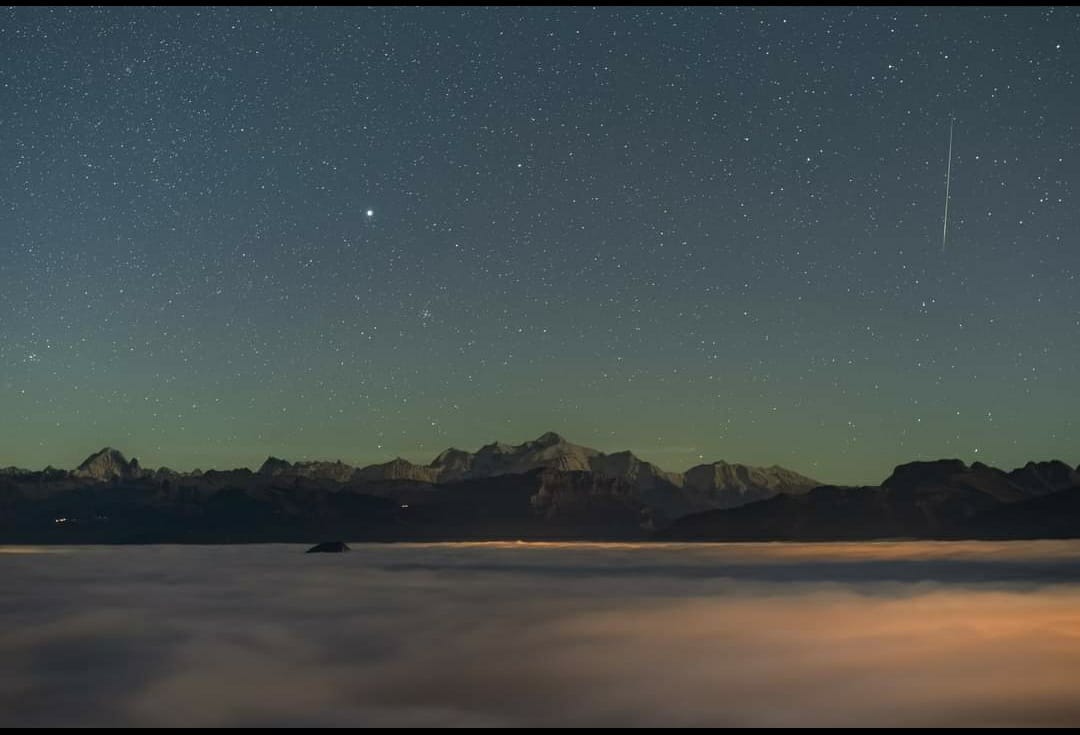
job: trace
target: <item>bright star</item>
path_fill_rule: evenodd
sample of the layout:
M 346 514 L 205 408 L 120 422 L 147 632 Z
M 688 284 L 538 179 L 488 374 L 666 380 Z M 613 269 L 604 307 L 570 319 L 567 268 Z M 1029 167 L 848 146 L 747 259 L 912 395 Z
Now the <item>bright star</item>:
M 372 217 L 374 216 L 374 211 L 371 209 L 367 209 L 365 213 L 367 217 L 371 218 Z

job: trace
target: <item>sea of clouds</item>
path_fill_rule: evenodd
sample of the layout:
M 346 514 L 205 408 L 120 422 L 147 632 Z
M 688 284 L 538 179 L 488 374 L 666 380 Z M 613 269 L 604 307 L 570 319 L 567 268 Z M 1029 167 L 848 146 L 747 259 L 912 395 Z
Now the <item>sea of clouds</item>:
M 1079 725 L 1080 710 L 1080 544 L 1071 542 L 971 543 L 912 543 L 867 544 L 625 545 L 519 544 L 355 545 L 348 554 L 308 554 L 295 545 L 0 548 L 0 726 L 500 726 Z

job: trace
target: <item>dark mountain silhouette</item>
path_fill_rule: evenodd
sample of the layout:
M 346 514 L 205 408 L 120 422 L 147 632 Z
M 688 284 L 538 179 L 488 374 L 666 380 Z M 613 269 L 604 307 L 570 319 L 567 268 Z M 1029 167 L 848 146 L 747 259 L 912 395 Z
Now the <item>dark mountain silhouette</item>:
M 1066 489 L 1080 484 L 1080 467 L 1075 469 L 1060 461 L 1055 460 L 1046 462 L 1028 462 L 1024 467 L 1016 469 L 1009 473 L 1010 480 L 1016 484 L 1032 491 L 1041 489 L 1048 493 Z
M 323 542 L 318 544 L 307 550 L 307 553 L 336 553 L 347 552 L 351 550 L 349 546 L 345 543 L 340 541 L 335 542 Z
M 989 539 L 1037 539 L 1080 538 L 1080 482 L 1078 484 L 1018 503 L 994 507 L 973 517 L 964 525 L 961 535 Z
M 820 487 L 801 495 L 783 495 L 729 510 L 715 510 L 681 517 L 660 533 L 663 538 L 685 540 L 803 540 L 913 538 L 1039 537 L 1038 526 L 1047 521 L 1050 507 L 1067 510 L 1068 502 L 1046 498 L 1076 492 L 1080 484 L 1058 490 L 1069 474 L 1061 471 L 1062 462 L 1030 463 L 1023 469 L 1008 473 L 978 462 L 969 467 L 958 459 L 902 464 L 878 487 Z M 1053 528 L 1080 530 L 1080 518 L 1055 521 Z M 1062 530 L 1057 535 L 1072 535 Z
M 110 447 L 92 454 L 75 471 L 0 469 L 0 543 L 80 543 L 309 541 L 323 537 L 356 540 L 557 539 L 813 540 L 889 538 L 1006 538 L 1067 537 L 1079 535 L 1080 471 L 1057 461 L 1033 463 L 1007 473 L 980 463 L 969 466 L 956 459 L 901 464 L 879 487 L 828 487 L 782 467 L 756 467 L 720 462 L 693 467 L 684 474 L 666 472 L 626 451 L 609 454 L 570 443 L 554 432 L 516 445 L 493 442 L 473 453 L 449 448 L 425 466 L 399 459 L 358 469 L 342 462 L 291 462 L 271 456 L 255 473 L 248 469 L 177 472 L 164 468 L 149 471 Z

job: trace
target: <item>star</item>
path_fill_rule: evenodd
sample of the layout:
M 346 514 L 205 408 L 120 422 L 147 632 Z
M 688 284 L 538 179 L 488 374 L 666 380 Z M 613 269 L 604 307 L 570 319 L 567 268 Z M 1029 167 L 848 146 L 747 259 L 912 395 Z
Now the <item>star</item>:
M 374 216 L 374 211 L 371 209 L 367 209 L 365 213 L 366 217 L 371 218 Z

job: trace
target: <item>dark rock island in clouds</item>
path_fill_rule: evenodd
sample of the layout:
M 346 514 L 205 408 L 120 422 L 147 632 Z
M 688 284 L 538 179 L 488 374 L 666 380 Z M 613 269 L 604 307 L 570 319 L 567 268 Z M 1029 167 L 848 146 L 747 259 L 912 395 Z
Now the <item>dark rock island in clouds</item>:
M 902 464 L 878 487 L 829 486 L 782 467 L 754 467 L 724 462 L 698 465 L 682 473 L 668 472 L 627 452 L 607 454 L 549 433 L 522 444 L 491 443 L 474 452 L 451 448 L 423 466 L 400 459 L 360 468 L 339 462 L 291 462 L 271 456 L 256 472 L 246 468 L 179 473 L 165 468 L 149 470 L 110 447 L 89 456 L 75 471 L 0 469 L 0 543 L 66 543 L 303 541 L 326 537 L 364 540 L 568 539 L 803 540 L 905 538 L 1027 538 L 1080 536 L 1080 471 L 1058 461 L 1028 464 L 1009 473 L 980 463 L 945 460 Z

